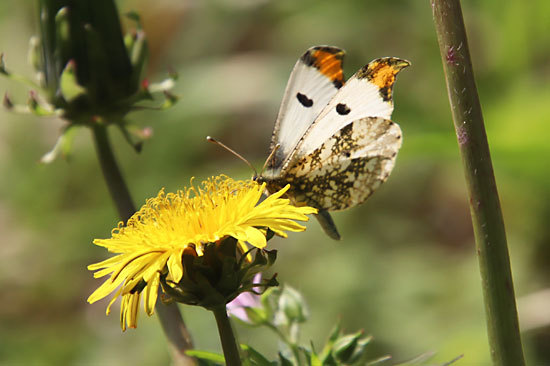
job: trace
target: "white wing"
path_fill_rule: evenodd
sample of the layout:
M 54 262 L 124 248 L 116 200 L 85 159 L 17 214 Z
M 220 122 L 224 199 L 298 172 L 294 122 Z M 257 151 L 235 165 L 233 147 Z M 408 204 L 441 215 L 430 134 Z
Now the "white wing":
M 304 134 L 319 114 L 343 84 L 342 64 L 344 51 L 338 48 L 327 46 L 316 46 L 307 50 L 296 63 L 289 79 L 275 125 L 271 146 L 272 151 L 277 144 L 279 147 L 269 165 L 272 170 L 271 174 L 276 174 L 293 151 Z
M 390 120 L 393 109 L 392 88 L 396 76 L 401 69 L 410 65 L 408 61 L 396 58 L 382 58 L 371 62 L 356 73 L 347 82 L 330 101 L 311 125 L 297 145 L 295 150 L 286 162 L 283 170 L 290 168 L 294 161 L 312 153 L 342 128 L 356 120 L 368 117 L 379 117 Z
M 282 179 L 291 183 L 290 191 L 295 200 L 323 210 L 342 210 L 359 204 L 366 200 L 382 183 L 386 181 L 394 166 L 396 157 L 402 143 L 402 135 L 399 126 L 392 121 L 379 117 L 368 117 L 354 121 L 335 133 L 309 155 L 297 160 L 293 166 L 284 172 Z

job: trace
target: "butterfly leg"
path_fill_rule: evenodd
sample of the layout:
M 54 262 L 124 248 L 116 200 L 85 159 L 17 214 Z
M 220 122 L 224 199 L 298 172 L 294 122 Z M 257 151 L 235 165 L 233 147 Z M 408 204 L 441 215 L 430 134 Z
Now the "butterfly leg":
M 321 226 L 326 234 L 331 238 L 335 240 L 340 240 L 341 238 L 340 234 L 339 234 L 334 222 L 328 211 L 324 210 L 319 210 L 318 214 L 316 215 L 315 215 Z

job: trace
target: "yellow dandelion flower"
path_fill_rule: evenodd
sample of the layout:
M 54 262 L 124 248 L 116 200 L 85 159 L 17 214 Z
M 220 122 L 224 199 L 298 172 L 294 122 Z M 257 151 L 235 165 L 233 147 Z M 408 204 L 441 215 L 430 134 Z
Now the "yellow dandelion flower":
M 280 236 L 287 237 L 285 231 L 302 231 L 306 228 L 294 220 L 307 221 L 307 214 L 316 213 L 316 209 L 309 207 L 296 207 L 281 196 L 288 190 L 289 186 L 259 202 L 266 187 L 252 180 L 236 181 L 224 176 L 209 179 L 197 187 L 192 186 L 176 193 L 166 193 L 162 189 L 155 198 L 148 199 L 145 205 L 129 219 L 125 226 L 121 221 L 117 228 L 113 229 L 111 239 L 94 239 L 94 244 L 104 247 L 118 255 L 87 267 L 94 272 L 95 278 L 111 275 L 88 299 L 89 304 L 97 301 L 117 290 L 107 309 L 107 315 L 115 300 L 121 295 L 121 328 L 136 328 L 140 295 L 144 294 L 144 310 L 149 315 L 153 314 L 162 272 L 173 283 L 180 281 L 184 274 L 182 255 L 190 251 L 202 257 L 206 245 L 228 237 L 235 238 L 243 252 L 247 250 L 247 243 L 260 249 L 266 247 L 266 232 L 268 228 Z

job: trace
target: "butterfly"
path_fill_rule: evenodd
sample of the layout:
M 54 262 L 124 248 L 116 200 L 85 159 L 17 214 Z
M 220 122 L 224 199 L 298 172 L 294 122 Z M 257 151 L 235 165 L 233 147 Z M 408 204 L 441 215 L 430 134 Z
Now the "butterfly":
M 340 235 L 328 211 L 342 210 L 362 203 L 386 180 L 393 169 L 397 153 L 402 143 L 402 135 L 400 127 L 390 119 L 393 108 L 392 91 L 397 74 L 410 64 L 407 60 L 391 57 L 381 58 L 374 60 L 359 70 L 345 83 L 342 66 L 344 50 L 330 46 L 317 46 L 309 49 L 299 58 L 290 75 L 272 135 L 271 152 L 265 171 L 255 179 L 259 182 L 265 182 L 267 191 L 272 194 L 290 183 L 290 188 L 286 193 L 293 203 L 309 205 L 318 209 L 317 218 L 327 235 L 336 240 L 340 240 Z

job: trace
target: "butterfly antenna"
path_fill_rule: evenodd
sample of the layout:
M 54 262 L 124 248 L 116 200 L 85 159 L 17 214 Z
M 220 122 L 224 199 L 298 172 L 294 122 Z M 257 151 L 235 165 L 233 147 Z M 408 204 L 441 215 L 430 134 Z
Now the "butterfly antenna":
M 254 171 L 256 177 L 258 175 L 257 170 L 253 167 L 251 163 L 241 155 L 235 151 L 219 141 L 215 139 L 210 136 L 207 136 L 206 139 L 210 142 L 220 146 L 244 162 Z
M 273 157 L 278 149 L 280 148 L 280 144 L 277 144 L 273 149 L 266 160 L 262 168 L 260 175 L 262 175 L 269 162 L 270 162 Z

